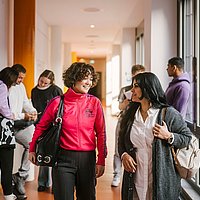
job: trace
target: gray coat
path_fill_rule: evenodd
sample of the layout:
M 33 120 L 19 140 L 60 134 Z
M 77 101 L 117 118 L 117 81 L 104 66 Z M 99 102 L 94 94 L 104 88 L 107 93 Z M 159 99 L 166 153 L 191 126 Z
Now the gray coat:
M 179 175 L 176 171 L 174 166 L 173 159 L 171 151 L 170 146 L 167 141 L 155 138 L 153 142 L 152 148 L 153 184 L 153 200 L 178 200 L 179 198 L 181 187 L 181 179 Z M 180 113 L 172 107 L 167 107 L 166 113 L 164 121 L 165 121 L 170 132 L 174 133 L 174 139 L 173 146 L 176 148 L 174 149 L 186 147 L 189 143 L 191 139 L 191 132 L 187 126 Z M 125 128 L 123 121 L 122 124 L 121 131 L 119 137 L 119 151 L 120 157 L 125 151 L 135 159 L 135 153 L 137 150 L 133 145 L 130 140 L 130 133 L 132 124 L 134 120 L 134 116 L 138 106 L 131 105 L 127 113 L 130 117 L 127 118 L 126 124 L 127 126 Z M 134 200 L 134 194 L 136 191 L 134 184 L 134 173 L 129 173 L 124 171 L 123 177 L 122 190 L 122 200 Z M 161 124 L 162 120 L 161 109 L 158 115 L 157 123 Z

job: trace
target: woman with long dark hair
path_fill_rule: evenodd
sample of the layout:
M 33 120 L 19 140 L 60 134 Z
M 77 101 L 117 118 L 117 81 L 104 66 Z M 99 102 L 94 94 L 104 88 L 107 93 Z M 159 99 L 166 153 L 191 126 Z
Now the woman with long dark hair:
M 13 200 L 17 197 L 13 194 L 12 181 L 13 159 L 15 145 L 14 128 L 13 130 L 14 121 L 13 123 L 14 116 L 11 111 L 9 106 L 8 97 L 8 91 L 11 86 L 16 82 L 18 76 L 18 72 L 9 67 L 6 67 L 0 71 L 0 124 L 1 122 L 0 129 L 1 127 L 0 136 L 0 161 L 1 179 L 1 183 L 4 195 L 4 199 L 7 200 Z
M 181 179 L 178 173 L 176 172 L 170 147 L 173 145 L 176 148 L 182 148 L 187 146 L 191 139 L 191 133 L 180 113 L 172 107 L 167 106 L 165 95 L 159 80 L 156 75 L 150 72 L 144 72 L 135 76 L 133 81 L 132 96 L 132 101 L 128 109 L 124 115 L 121 124 L 121 129 L 119 137 L 119 153 L 121 157 L 124 168 L 123 182 L 122 187 L 122 200 L 166 200 L 178 200 L 179 198 L 181 187 Z

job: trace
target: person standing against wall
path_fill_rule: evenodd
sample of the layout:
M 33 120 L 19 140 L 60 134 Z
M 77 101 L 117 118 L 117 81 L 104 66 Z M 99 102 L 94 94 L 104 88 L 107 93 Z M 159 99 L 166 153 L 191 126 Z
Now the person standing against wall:
M 18 77 L 18 72 L 9 67 L 6 67 L 0 71 L 0 119 L 1 123 L 0 144 L 0 161 L 1 179 L 1 183 L 5 200 L 12 200 L 16 199 L 16 197 L 13 193 L 12 181 L 13 159 L 14 154 L 15 142 L 14 132 L 12 128 L 13 127 L 12 123 L 13 123 L 14 116 L 9 106 L 8 95 L 8 91 L 11 86 L 16 83 L 16 81 Z
M 166 89 L 165 94 L 167 101 L 168 104 L 172 106 L 182 114 L 183 118 L 185 119 L 188 106 L 189 100 L 191 96 L 191 82 L 189 76 L 187 72 L 184 72 L 184 62 L 182 58 L 178 57 L 174 57 L 168 60 L 167 71 L 169 76 L 172 77 L 173 77 L 173 79 L 169 84 L 168 88 Z
M 50 70 L 44 70 L 39 77 L 37 85 L 32 89 L 31 94 L 31 98 L 34 108 L 36 108 L 38 114 L 38 118 L 37 122 L 39 121 L 48 103 L 51 99 L 55 97 L 63 94 L 62 90 L 56 85 L 54 83 L 54 73 Z M 50 187 L 51 185 L 51 167 L 41 166 L 39 167 L 38 184 L 38 191 L 40 192 L 44 191 Z
M 25 194 L 25 189 L 24 187 L 25 181 L 28 177 L 28 173 L 30 168 L 30 161 L 28 160 L 29 148 L 29 142 L 31 141 L 32 135 L 34 131 L 34 127 L 33 123 L 37 120 L 37 112 L 35 108 L 33 107 L 31 102 L 28 98 L 27 96 L 25 87 L 23 83 L 26 73 L 26 69 L 20 64 L 16 64 L 11 67 L 19 73 L 18 77 L 16 81 L 16 85 L 11 87 L 9 90 L 9 97 L 10 107 L 13 114 L 14 112 L 15 118 L 15 122 L 18 120 L 28 124 L 27 127 L 24 127 L 15 131 L 15 135 L 16 141 L 19 144 L 24 148 L 21 159 L 21 164 L 19 168 L 17 173 L 13 174 L 13 181 L 15 185 L 16 193 L 17 197 L 20 199 L 26 199 L 27 197 Z
M 113 171 L 114 169 L 113 175 L 114 173 L 113 179 L 111 185 L 112 187 L 116 187 L 119 186 L 121 177 L 122 166 L 121 159 L 119 156 L 118 149 L 118 140 L 120 128 L 121 116 L 122 112 L 126 109 L 131 99 L 131 94 L 132 82 L 131 85 L 121 88 L 120 92 L 118 97 L 119 105 L 120 112 L 119 117 L 115 131 L 115 151 L 113 159 Z M 133 77 L 139 73 L 143 72 L 145 71 L 145 67 L 141 65 L 133 65 L 131 71 L 132 77 Z

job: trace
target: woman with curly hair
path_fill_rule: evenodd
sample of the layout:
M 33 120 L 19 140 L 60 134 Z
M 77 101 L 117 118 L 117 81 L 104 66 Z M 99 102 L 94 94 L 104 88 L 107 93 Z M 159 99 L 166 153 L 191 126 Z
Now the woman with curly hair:
M 97 75 L 94 69 L 91 65 L 79 62 L 74 62 L 68 69 L 64 71 L 63 75 L 64 85 L 69 88 L 64 95 L 64 109 L 62 127 L 60 139 L 60 147 L 57 160 L 58 162 L 57 166 L 53 168 L 53 174 L 54 196 L 55 200 L 74 200 L 74 191 L 76 188 L 76 197 L 80 200 L 96 200 L 95 187 L 97 178 L 103 175 L 105 166 L 105 159 L 107 154 L 105 121 L 102 107 L 99 99 L 92 95 L 88 94 L 89 89 L 97 84 Z M 54 119 L 57 111 L 60 100 L 60 96 L 50 101 L 44 113 L 36 127 L 30 146 L 30 152 L 29 159 L 35 164 L 35 145 L 38 138 Z M 96 146 L 98 154 L 96 162 Z

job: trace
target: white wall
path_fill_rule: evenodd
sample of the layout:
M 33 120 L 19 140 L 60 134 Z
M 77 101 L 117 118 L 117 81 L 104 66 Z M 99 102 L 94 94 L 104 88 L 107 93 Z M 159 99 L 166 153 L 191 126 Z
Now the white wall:
M 36 28 L 35 47 L 35 80 L 34 80 L 36 85 L 37 83 L 37 81 L 40 74 L 46 69 L 51 69 L 51 67 L 49 63 L 49 52 L 50 44 L 49 46 L 50 41 L 49 30 L 48 24 L 37 14 L 36 21 Z
M 112 84 L 113 80 L 109 77 L 112 77 L 112 61 L 111 63 L 112 56 L 110 55 L 107 56 L 106 65 L 106 106 L 110 106 L 112 103 Z
M 122 31 L 121 51 L 121 87 L 132 84 L 131 83 L 131 76 L 132 78 L 131 72 L 131 68 L 134 63 L 135 65 L 135 28 L 124 28 Z
M 121 84 L 120 77 L 120 58 L 121 53 L 120 49 L 120 45 L 113 45 L 112 47 L 112 51 L 111 68 L 112 68 L 111 73 L 112 74 L 108 75 L 112 81 L 112 90 L 111 88 L 112 94 L 111 112 L 112 115 L 119 113 L 118 104 L 119 106 L 118 97 L 120 90 L 121 87 L 120 82 Z
M 36 19 L 36 24 L 35 55 L 35 79 L 34 81 L 36 86 L 39 75 L 46 69 L 49 69 L 53 71 L 55 75 L 55 83 L 61 88 L 63 88 L 62 74 L 63 70 L 63 59 L 64 59 L 62 54 L 64 50 L 62 52 L 62 48 L 64 48 L 61 43 L 61 27 L 57 26 L 49 26 L 41 17 L 37 12 Z
M 0 0 L 0 69 L 2 69 L 7 66 L 8 66 L 8 24 L 9 20 L 8 16 L 9 10 L 9 1 L 7 0 Z
M 145 65 L 150 68 L 148 69 L 155 73 L 159 78 L 161 82 L 164 89 L 165 90 L 169 82 L 168 75 L 166 71 L 168 59 L 172 57 L 177 55 L 177 5 L 176 1 L 172 0 L 164 1 L 157 0 L 153 0 L 147 2 L 145 10 L 145 18 L 144 22 L 145 26 L 144 28 L 145 48 Z
M 50 50 L 51 48 L 50 59 L 50 63 L 53 71 L 55 75 L 55 81 L 56 85 L 57 85 L 61 88 L 63 88 L 64 87 L 62 79 L 63 68 L 62 59 L 62 30 L 61 26 L 52 26 L 50 27 L 51 33 L 51 45 Z

